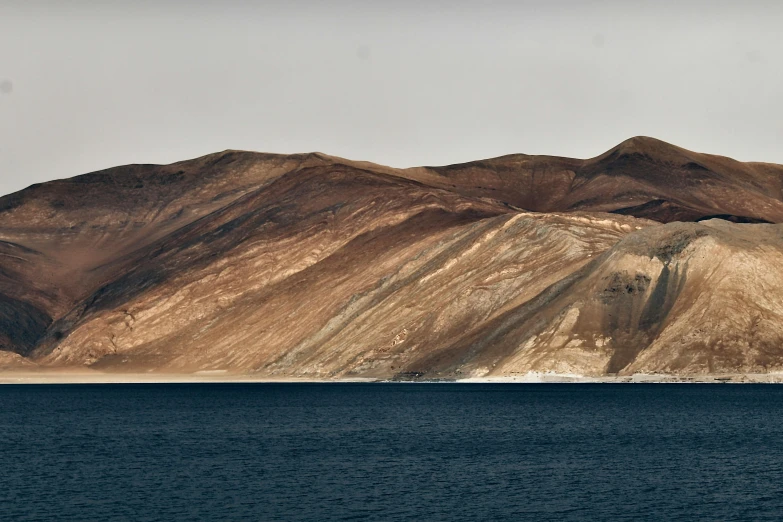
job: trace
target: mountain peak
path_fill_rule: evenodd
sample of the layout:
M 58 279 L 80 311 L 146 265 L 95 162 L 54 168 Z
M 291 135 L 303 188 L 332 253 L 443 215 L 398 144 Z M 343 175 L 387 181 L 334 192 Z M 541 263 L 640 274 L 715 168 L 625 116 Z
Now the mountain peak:
M 651 156 L 655 156 L 663 154 L 666 155 L 673 153 L 680 153 L 681 149 L 667 142 L 654 138 L 646 136 L 636 136 L 625 140 L 607 152 L 609 154 L 614 152 L 618 152 L 622 154 L 632 154 L 636 153 Z

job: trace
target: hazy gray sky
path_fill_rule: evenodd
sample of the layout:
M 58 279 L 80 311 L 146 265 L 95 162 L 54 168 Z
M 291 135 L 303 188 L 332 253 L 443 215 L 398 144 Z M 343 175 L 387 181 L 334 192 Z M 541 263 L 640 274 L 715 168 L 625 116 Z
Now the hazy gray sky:
M 35 182 L 74 175 L 126 163 L 167 163 L 229 148 L 288 153 L 314 150 L 401 167 L 453 163 L 517 152 L 592 157 L 633 135 L 650 135 L 694 150 L 724 154 L 743 160 L 783 162 L 783 2 L 603 1 L 392 1 L 186 2 L 182 0 L 136 1 L 0 0 L 0 193 L 12 192 Z

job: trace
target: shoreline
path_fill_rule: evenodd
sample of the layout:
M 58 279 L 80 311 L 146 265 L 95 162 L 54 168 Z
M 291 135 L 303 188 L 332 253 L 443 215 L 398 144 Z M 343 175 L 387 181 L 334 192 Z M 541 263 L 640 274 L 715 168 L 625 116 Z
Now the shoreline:
M 624 376 L 589 376 L 553 374 L 541 374 L 509 376 L 466 378 L 455 382 L 468 383 L 515 383 L 524 384 L 547 383 L 598 384 L 602 383 L 647 384 L 681 384 L 685 383 L 702 384 L 783 384 L 783 373 L 739 373 L 735 374 L 711 374 L 689 375 L 663 374 L 636 374 Z
M 111 373 L 63 371 L 65 372 L 0 372 L 0 385 L 13 384 L 152 384 L 247 383 L 301 383 L 378 382 L 377 379 L 354 378 L 350 379 L 320 379 L 289 377 L 276 378 L 265 376 L 255 376 L 251 374 L 232 374 L 220 372 L 172 373 L 125 373 L 121 374 Z
M 347 378 L 329 379 L 257 376 L 252 374 L 230 373 L 222 371 L 205 371 L 190 373 L 108 373 L 87 370 L 30 370 L 24 371 L 0 371 L 0 385 L 9 384 L 136 384 L 265 383 L 407 383 L 434 384 L 557 384 L 679 384 L 683 383 L 706 384 L 753 384 L 764 383 L 768 384 L 783 383 L 783 373 L 756 374 L 752 373 L 688 375 L 638 374 L 626 376 L 589 376 L 533 372 L 519 375 L 476 377 L 458 379 L 408 380 L 398 380 L 379 378 Z

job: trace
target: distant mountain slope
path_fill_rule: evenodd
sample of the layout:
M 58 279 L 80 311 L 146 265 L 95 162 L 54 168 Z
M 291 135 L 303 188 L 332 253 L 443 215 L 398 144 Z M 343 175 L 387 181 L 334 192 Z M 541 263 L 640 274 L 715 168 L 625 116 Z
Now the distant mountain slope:
M 496 198 L 524 209 L 541 212 L 592 211 L 611 212 L 647 218 L 662 222 L 691 221 L 719 217 L 740 222 L 783 222 L 783 166 L 758 163 L 742 163 L 725 157 L 696 153 L 651 138 L 637 137 L 628 140 L 598 157 L 586 160 L 541 156 L 515 155 L 451 166 L 410 169 L 410 176 L 423 182 L 453 190 L 465 195 Z
M 591 160 L 516 155 L 448 167 L 397 169 L 315 153 L 286 156 L 232 150 L 166 166 L 132 165 L 33 186 L 0 199 L 0 350 L 20 354 L 0 359 L 0 368 L 89 366 L 107 371 L 192 371 L 217 369 L 273 376 L 453 377 L 551 370 L 590 374 L 658 371 L 684 373 L 778 369 L 783 351 L 780 316 L 782 230 L 779 225 L 731 224 L 724 220 L 660 225 L 674 220 L 699 221 L 718 216 L 735 222 L 783 222 L 783 167 L 694 153 L 650 138 L 634 138 Z

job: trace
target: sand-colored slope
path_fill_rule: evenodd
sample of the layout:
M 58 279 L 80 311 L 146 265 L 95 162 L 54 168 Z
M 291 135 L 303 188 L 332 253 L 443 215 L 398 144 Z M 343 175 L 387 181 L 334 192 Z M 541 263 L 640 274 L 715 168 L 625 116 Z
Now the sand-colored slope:
M 783 225 L 737 225 L 719 219 L 696 224 L 678 223 L 642 229 L 626 237 L 605 254 L 540 295 L 500 317 L 472 335 L 420 363 L 440 374 L 452 374 L 465 363 L 473 375 L 511 375 L 535 372 L 572 373 L 586 375 L 649 373 L 688 374 L 728 373 L 783 371 L 783 238 Z M 471 351 L 482 355 L 474 360 L 464 361 L 464 353 Z
M 545 215 L 500 213 L 491 206 L 479 214 L 473 203 L 447 194 L 443 197 L 424 196 L 419 205 L 400 209 L 401 196 L 390 202 L 376 204 L 343 222 L 338 214 L 329 227 L 321 213 L 309 233 L 290 236 L 287 231 L 261 232 L 218 260 L 192 268 L 135 296 L 121 306 L 105 308 L 97 301 L 41 361 L 48 364 L 87 363 L 109 370 L 152 368 L 163 372 L 220 369 L 257 372 L 261 375 L 327 377 L 342 376 L 387 377 L 411 371 L 422 371 L 417 361 L 442 346 L 449 346 L 510 308 L 526 302 L 549 285 L 574 272 L 626 234 L 650 223 L 620 216 Z M 274 259 L 258 258 L 259 248 L 277 253 Z

